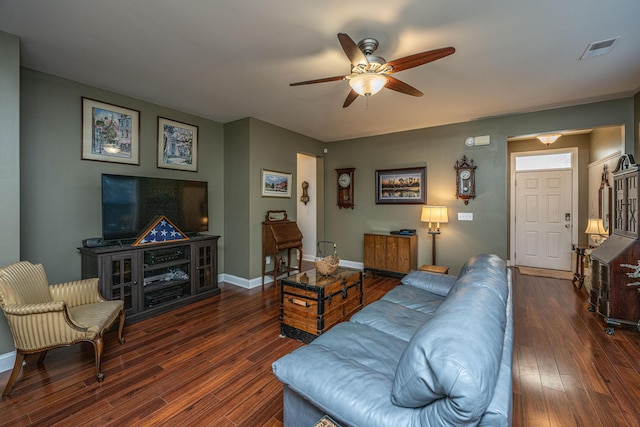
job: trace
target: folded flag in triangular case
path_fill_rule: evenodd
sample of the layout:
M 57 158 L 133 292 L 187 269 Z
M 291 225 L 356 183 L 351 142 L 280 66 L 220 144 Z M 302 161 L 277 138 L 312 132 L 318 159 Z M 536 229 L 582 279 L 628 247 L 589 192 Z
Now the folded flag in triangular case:
M 173 241 L 189 240 L 189 238 L 165 216 L 162 215 L 157 217 L 150 224 L 143 233 L 141 233 L 132 246 L 137 246 L 148 245 Z

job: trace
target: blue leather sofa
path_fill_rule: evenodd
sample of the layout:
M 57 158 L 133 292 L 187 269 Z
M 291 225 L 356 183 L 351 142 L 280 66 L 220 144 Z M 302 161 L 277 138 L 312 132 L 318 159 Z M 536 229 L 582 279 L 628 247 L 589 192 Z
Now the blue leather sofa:
M 347 322 L 340 323 L 305 346 L 297 349 L 273 363 L 273 372 L 284 385 L 284 425 L 288 427 L 312 426 L 326 414 L 343 426 L 510 426 L 512 410 L 512 379 L 513 323 L 511 274 L 503 260 L 494 255 L 483 254 L 471 258 L 463 267 L 458 277 L 418 271 L 411 272 L 402 279 L 402 284 L 389 291 L 382 299 L 367 306 Z

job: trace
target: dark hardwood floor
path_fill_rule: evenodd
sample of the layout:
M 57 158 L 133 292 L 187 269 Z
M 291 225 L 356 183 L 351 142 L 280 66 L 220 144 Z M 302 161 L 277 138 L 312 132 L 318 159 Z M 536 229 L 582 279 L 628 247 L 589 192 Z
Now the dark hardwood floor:
M 93 372 L 92 347 L 84 344 L 50 351 L 42 368 L 37 366 L 31 357 L 17 381 L 11 396 L 0 401 L 0 426 L 78 426 L 139 425 L 282 426 L 282 387 L 271 372 L 271 362 L 303 344 L 288 338 L 279 338 L 279 299 L 275 286 L 250 291 L 222 283 L 222 295 L 125 327 L 126 345 L 118 345 L 115 332 L 107 333 L 103 366 L 105 381 L 98 385 Z M 605 335 L 602 318 L 586 311 L 586 294 L 573 288 L 570 281 L 523 276 L 514 270 L 515 344 L 513 378 L 513 426 L 640 426 L 640 333 L 632 329 L 618 329 L 613 336 Z M 397 284 L 399 280 L 377 276 L 367 278 L 364 285 L 365 303 L 370 303 Z M 0 373 L 0 389 L 4 388 L 10 372 Z

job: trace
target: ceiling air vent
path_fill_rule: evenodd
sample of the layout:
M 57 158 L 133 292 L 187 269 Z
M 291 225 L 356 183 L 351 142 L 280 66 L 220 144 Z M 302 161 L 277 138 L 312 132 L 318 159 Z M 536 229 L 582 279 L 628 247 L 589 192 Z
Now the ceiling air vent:
M 609 53 L 613 49 L 613 45 L 619 37 L 611 38 L 611 39 L 595 42 L 590 43 L 580 58 L 582 60 L 593 57 L 603 55 Z

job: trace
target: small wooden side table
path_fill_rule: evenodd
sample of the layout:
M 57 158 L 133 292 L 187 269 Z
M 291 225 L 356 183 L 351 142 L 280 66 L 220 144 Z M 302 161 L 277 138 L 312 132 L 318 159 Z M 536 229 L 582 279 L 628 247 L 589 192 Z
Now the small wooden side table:
M 420 271 L 424 271 L 442 274 L 448 274 L 449 268 L 445 266 L 429 265 L 424 265 L 420 266 L 418 270 Z
M 580 289 L 583 287 L 585 275 L 584 274 L 584 265 L 585 251 L 590 247 L 586 245 L 574 245 L 574 250 L 576 253 L 576 270 L 572 282 L 575 287 L 577 282 L 577 288 Z

